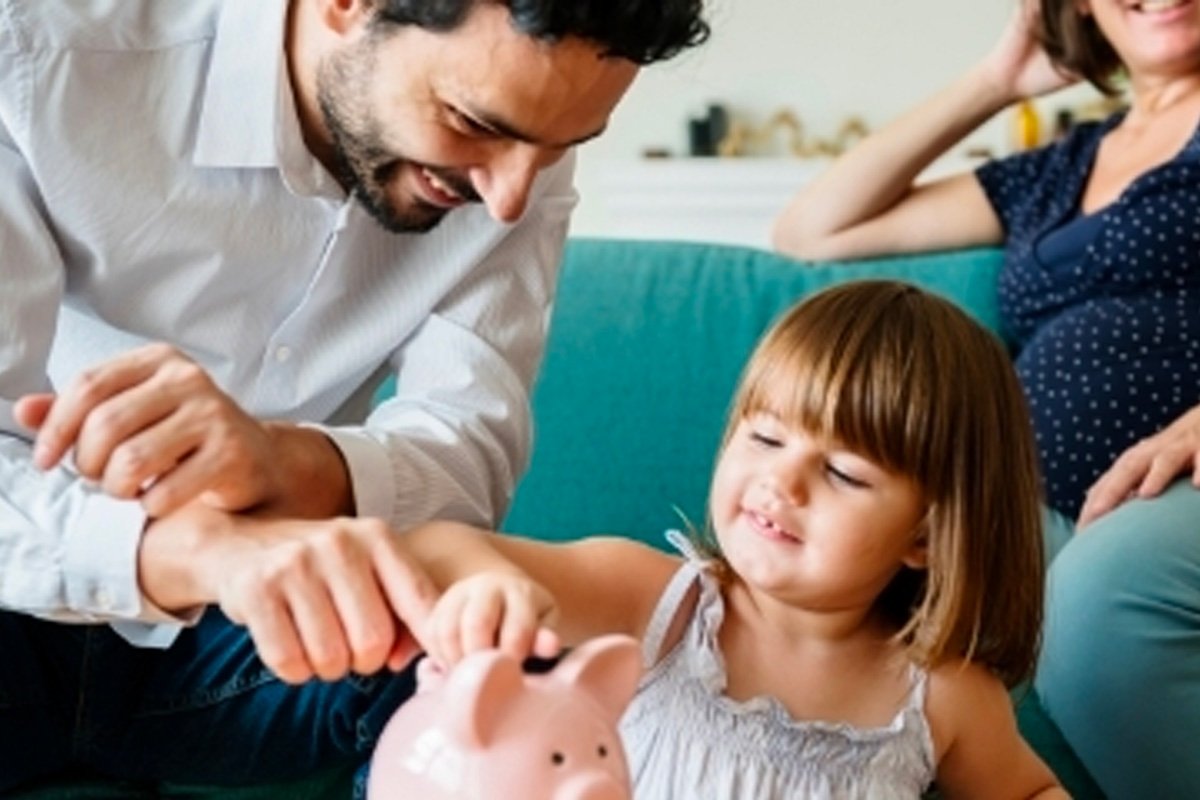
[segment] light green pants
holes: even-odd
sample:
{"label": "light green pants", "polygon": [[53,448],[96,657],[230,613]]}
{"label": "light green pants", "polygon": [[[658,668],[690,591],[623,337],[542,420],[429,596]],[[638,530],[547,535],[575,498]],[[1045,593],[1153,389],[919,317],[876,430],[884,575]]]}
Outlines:
{"label": "light green pants", "polygon": [[1129,501],[1070,539],[1056,556],[1049,570],[1045,637],[1036,686],[1044,706],[1095,779],[1112,800],[1200,798],[1200,491],[1181,479],[1155,500]]}

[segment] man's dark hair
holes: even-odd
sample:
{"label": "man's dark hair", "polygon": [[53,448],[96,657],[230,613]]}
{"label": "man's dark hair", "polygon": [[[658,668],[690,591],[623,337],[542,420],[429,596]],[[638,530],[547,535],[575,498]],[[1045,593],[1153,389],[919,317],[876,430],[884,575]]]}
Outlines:
{"label": "man's dark hair", "polygon": [[460,24],[476,2],[503,2],[508,8],[516,28],[531,37],[552,41],[568,37],[578,37],[599,45],[605,56],[623,58],[642,65],[670,58],[685,48],[700,44],[708,38],[710,28],[701,15],[704,0],[375,0],[377,24],[415,25],[435,31],[448,31]]}
{"label": "man's dark hair", "polygon": [[1124,66],[1116,52],[1099,28],[1091,14],[1081,13],[1075,0],[1042,0],[1038,31],[1038,38],[1054,64],[1067,73],[1081,76],[1106,95],[1111,96],[1120,93],[1114,81]]}

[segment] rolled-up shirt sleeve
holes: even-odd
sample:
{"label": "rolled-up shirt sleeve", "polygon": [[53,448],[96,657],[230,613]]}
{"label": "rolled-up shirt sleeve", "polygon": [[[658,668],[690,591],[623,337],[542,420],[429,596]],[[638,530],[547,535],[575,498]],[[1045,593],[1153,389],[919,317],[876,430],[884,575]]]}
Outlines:
{"label": "rolled-up shirt sleeve", "polygon": [[[56,620],[83,622],[108,620],[175,621],[142,597],[137,580],[137,549],[146,521],[138,503],[111,499],[64,467],[44,472],[33,465],[29,435],[16,424],[13,415],[14,402],[26,393],[47,391],[46,366],[64,286],[64,270],[58,247],[45,222],[40,197],[12,133],[21,126],[20,109],[0,100],[0,451],[0,607]],[[168,630],[136,625],[123,630],[131,640],[149,644],[163,642],[170,635]],[[19,80],[21,70],[0,52],[0,69],[11,80]],[[3,97],[21,97],[20,92],[4,92]]]}

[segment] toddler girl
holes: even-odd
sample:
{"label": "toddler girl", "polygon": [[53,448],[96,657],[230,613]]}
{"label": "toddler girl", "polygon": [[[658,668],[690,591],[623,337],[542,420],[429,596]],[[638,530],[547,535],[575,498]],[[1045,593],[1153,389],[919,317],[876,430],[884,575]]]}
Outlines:
{"label": "toddler girl", "polygon": [[558,648],[604,632],[625,632],[642,639],[647,673],[621,725],[638,799],[917,798],[935,781],[943,797],[1066,797],[1048,769],[1019,736],[1006,687],[1028,678],[1035,660],[1041,616],[1042,558],[1038,485],[1032,437],[1020,390],[1002,345],[952,304],[909,285],[868,280],[834,287],[798,305],[770,330],[753,354],[737,392],[710,490],[710,535],[696,545],[676,534],[680,558],[620,537],[551,544],[488,534],[455,523],[434,523],[412,531],[405,541],[445,590],[424,637],[435,659],[448,664],[481,647],[500,647],[519,655],[551,655]]}

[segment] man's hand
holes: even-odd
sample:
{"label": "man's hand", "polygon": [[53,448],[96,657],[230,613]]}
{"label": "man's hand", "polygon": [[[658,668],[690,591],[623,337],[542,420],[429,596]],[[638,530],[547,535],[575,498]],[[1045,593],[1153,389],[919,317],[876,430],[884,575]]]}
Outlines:
{"label": "man's hand", "polygon": [[442,666],[451,666],[470,653],[484,649],[497,648],[520,660],[533,656],[552,659],[560,650],[559,638],[545,624],[555,616],[556,608],[550,593],[539,584],[522,575],[505,572],[485,572],[468,577],[448,587],[434,609],[429,629],[428,644],[430,656]]}
{"label": "man's hand", "polygon": [[[201,367],[172,347],[156,343],[126,353],[85,372],[59,396],[37,395],[23,398],[14,409],[18,422],[38,430],[34,445],[34,462],[43,469],[55,466],[73,446],[75,467],[83,477],[98,482],[106,493],[121,499],[139,499],[149,516],[161,518],[198,497],[215,508],[238,512],[269,501],[298,515],[329,516],[350,511],[348,476],[334,445],[319,432],[260,422],[246,413],[218,387]],[[295,481],[310,478],[319,488],[320,503]]]}
{"label": "man's hand", "polygon": [[144,537],[139,555],[139,576],[143,592],[163,609],[178,610],[215,602],[231,620],[246,627],[264,664],[285,681],[296,684],[316,677],[326,680],[340,679],[350,672],[369,675],[384,667],[400,670],[420,651],[436,598],[435,588],[423,570],[403,552],[398,536],[380,520],[338,519],[317,522],[268,519],[231,515],[196,504],[151,524]]}
{"label": "man's hand", "polygon": [[1194,485],[1200,487],[1200,406],[1196,406],[1158,433],[1143,440],[1126,450],[1087,492],[1086,499],[1077,522],[1080,529],[1132,497],[1147,498],[1157,496],[1179,475],[1191,471]]}

